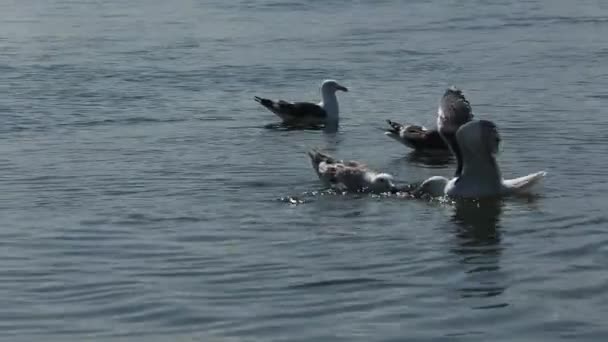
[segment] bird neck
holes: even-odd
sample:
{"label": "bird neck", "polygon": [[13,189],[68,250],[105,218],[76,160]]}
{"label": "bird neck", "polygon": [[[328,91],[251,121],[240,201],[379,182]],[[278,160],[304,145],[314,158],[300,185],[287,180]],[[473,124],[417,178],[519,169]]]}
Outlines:
{"label": "bird neck", "polygon": [[328,115],[328,119],[333,120],[338,120],[339,114],[339,107],[335,91],[331,90],[322,89],[321,93],[322,97],[322,103],[321,105],[324,109]]}
{"label": "bird neck", "polygon": [[466,184],[475,185],[475,188],[479,188],[491,191],[499,191],[502,183],[501,173],[493,154],[483,149],[480,151],[472,151],[464,146],[459,146],[462,162],[462,169],[461,174],[458,178],[458,182]]}
{"label": "bird neck", "polygon": [[447,131],[449,132],[443,132],[441,135],[451,151],[454,155],[457,161],[457,167],[455,172],[454,177],[458,177],[461,176],[463,169],[463,158],[462,153],[456,138],[455,132]]}

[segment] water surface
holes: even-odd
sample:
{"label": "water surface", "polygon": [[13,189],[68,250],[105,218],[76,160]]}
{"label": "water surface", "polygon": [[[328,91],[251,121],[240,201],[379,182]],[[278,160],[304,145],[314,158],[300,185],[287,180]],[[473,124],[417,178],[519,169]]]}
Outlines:
{"label": "water surface", "polygon": [[[27,0],[0,3],[0,108],[1,190],[0,339],[10,341],[119,341],[199,340],[204,341],[532,341],[604,341],[608,335],[605,319],[608,305],[606,183],[608,128],[605,109],[608,99],[608,4],[600,1],[428,1],[175,1],[53,1]],[[542,193],[535,199],[514,199],[491,205],[448,205],[388,197],[324,195],[304,153],[309,147],[322,147],[342,158],[359,159],[406,182],[453,173],[453,164],[430,165],[381,133],[385,118],[432,126],[439,97],[449,84],[463,88],[477,117],[496,121],[503,138],[499,162],[506,178],[543,170],[549,171]],[[320,80],[334,77],[352,91],[339,94],[342,119],[338,133],[264,129],[277,119],[253,101],[253,95],[317,101]],[[289,197],[302,199],[303,204],[290,204]]]}

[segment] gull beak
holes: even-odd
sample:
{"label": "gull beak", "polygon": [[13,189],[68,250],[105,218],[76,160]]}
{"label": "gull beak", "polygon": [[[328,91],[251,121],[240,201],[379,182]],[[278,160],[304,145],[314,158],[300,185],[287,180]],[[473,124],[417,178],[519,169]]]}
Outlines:
{"label": "gull beak", "polygon": [[346,92],[348,92],[348,88],[345,87],[340,85],[337,85],[336,88],[336,90],[340,90]]}

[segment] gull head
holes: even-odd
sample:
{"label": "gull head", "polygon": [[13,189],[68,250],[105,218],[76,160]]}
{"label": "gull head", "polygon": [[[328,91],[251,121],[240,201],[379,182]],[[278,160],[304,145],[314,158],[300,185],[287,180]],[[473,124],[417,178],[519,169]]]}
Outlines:
{"label": "gull head", "polygon": [[323,93],[327,92],[334,93],[337,91],[341,91],[348,92],[347,88],[339,84],[337,81],[333,80],[326,80],[322,82],[321,89]]}
{"label": "gull head", "polygon": [[377,193],[396,192],[396,188],[393,182],[393,177],[389,174],[384,173],[380,173],[372,176],[371,181],[369,187],[372,192]]}
{"label": "gull head", "polygon": [[469,150],[477,153],[484,152],[495,155],[498,151],[501,138],[496,125],[492,122],[488,120],[479,120],[475,121],[472,121],[460,127],[456,134],[456,138],[461,146],[465,147]]}

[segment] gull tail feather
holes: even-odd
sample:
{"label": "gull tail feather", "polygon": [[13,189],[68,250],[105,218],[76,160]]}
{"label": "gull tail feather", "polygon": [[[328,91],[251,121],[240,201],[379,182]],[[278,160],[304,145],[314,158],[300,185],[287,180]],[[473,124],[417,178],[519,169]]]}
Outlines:
{"label": "gull tail feather", "polygon": [[529,175],[513,179],[508,180],[504,180],[503,182],[506,188],[512,193],[521,193],[530,191],[534,186],[538,184],[543,180],[547,173],[546,171],[541,171]]}
{"label": "gull tail feather", "polygon": [[399,135],[399,133],[402,127],[402,125],[396,122],[390,120],[386,120],[386,121],[391,127],[391,128],[386,130],[387,133],[390,133]]}

